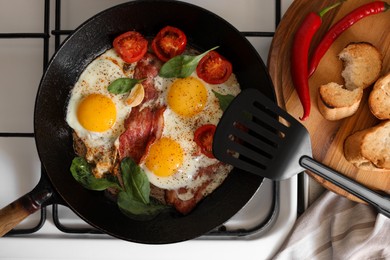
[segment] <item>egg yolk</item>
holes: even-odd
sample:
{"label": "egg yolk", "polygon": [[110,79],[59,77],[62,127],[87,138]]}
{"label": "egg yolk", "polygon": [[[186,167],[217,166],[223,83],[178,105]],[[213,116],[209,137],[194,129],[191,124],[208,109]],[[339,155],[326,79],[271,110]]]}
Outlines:
{"label": "egg yolk", "polygon": [[173,111],[178,114],[185,117],[189,117],[193,116],[197,114],[203,110],[206,104],[207,100],[207,91],[203,83],[199,80],[193,77],[187,77],[189,78],[178,79],[174,81],[169,90],[167,100],[168,104]]}
{"label": "egg yolk", "polygon": [[169,138],[163,137],[151,145],[149,152],[145,161],[145,164],[148,169],[156,175],[162,177],[167,177],[174,174],[178,168],[182,165],[183,161],[183,151],[180,145],[175,141]]}
{"label": "egg yolk", "polygon": [[103,132],[109,130],[114,124],[116,120],[116,108],[114,102],[110,98],[100,94],[91,94],[83,99],[79,105],[77,111],[77,117],[80,124],[86,129],[90,131],[97,132]]}

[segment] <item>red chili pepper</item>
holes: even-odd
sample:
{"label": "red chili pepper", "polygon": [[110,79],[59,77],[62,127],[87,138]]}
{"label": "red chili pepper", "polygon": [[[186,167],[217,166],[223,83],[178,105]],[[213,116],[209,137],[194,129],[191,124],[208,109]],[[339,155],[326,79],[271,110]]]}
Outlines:
{"label": "red chili pepper", "polygon": [[291,67],[291,74],[293,83],[295,88],[297,92],[301,103],[303,107],[304,113],[300,119],[303,120],[307,119],[310,113],[311,104],[310,99],[310,95],[308,77],[308,64],[309,48],[313,37],[320,27],[322,23],[322,16],[330,10],[337,6],[341,4],[341,1],[331,6],[325,8],[318,13],[310,12],[303,21],[301,25],[296,32],[294,37],[292,46]]}
{"label": "red chili pepper", "polygon": [[390,9],[390,5],[388,3],[381,1],[374,1],[359,7],[349,13],[330,28],[314,51],[311,58],[309,68],[309,78],[314,73],[321,59],[332,44],[343,32],[349,28],[354,24],[363,18],[372,15],[384,12]]}

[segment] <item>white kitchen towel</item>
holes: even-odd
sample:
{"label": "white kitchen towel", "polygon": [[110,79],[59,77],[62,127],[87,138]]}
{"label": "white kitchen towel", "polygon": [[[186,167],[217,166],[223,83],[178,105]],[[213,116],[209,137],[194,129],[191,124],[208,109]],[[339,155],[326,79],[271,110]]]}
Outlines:
{"label": "white kitchen towel", "polygon": [[332,192],[327,191],[306,210],[298,219],[290,235],[274,258],[275,259],[337,259],[390,259],[390,219],[376,212],[372,207],[351,201]]}

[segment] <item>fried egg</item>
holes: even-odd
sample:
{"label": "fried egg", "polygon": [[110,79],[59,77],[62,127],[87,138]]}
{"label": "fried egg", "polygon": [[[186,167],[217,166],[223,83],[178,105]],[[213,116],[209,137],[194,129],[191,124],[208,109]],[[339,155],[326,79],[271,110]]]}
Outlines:
{"label": "fried egg", "polygon": [[107,87],[111,82],[118,78],[129,76],[129,70],[123,71],[124,63],[112,48],[90,63],[79,78],[71,92],[67,108],[66,121],[76,134],[83,142],[86,148],[86,152],[85,157],[88,162],[95,165],[93,172],[96,177],[102,177],[104,173],[110,171],[114,164],[116,151],[114,146],[114,142],[125,129],[124,122],[132,108],[124,102],[128,95],[116,95],[108,92]]}
{"label": "fried egg", "polygon": [[[214,91],[224,95],[228,94],[237,95],[240,90],[239,85],[234,75],[225,83],[217,85],[212,85],[208,84],[198,77],[195,71],[190,77],[184,78],[173,78],[169,79],[158,77],[155,78],[155,85],[161,92],[159,103],[160,102],[168,107],[164,112],[164,127],[162,135],[160,139],[155,141],[150,147],[144,161],[140,165],[145,172],[152,184],[163,189],[177,189],[181,188],[194,189],[204,183],[206,177],[198,173],[204,168],[217,164],[218,160],[214,158],[210,158],[201,153],[194,140],[194,133],[196,129],[206,124],[212,124],[217,125],[221,117],[223,112],[220,108],[218,99],[213,92]],[[219,171],[214,175],[215,186],[219,185],[227,175],[232,167],[224,165],[220,167]],[[211,185],[209,189],[213,189]]]}

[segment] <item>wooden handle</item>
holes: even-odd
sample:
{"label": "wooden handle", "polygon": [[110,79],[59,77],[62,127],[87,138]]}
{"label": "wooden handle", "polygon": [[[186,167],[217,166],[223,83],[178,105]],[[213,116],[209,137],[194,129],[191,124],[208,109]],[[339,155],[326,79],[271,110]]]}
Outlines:
{"label": "wooden handle", "polygon": [[33,191],[21,197],[2,209],[0,211],[0,236],[2,237],[11,230],[23,220],[27,217],[41,208],[42,204],[46,201],[52,196],[52,192],[48,190],[41,191]]}

